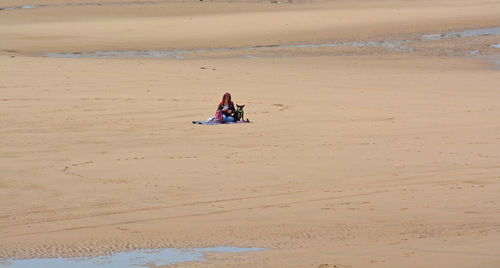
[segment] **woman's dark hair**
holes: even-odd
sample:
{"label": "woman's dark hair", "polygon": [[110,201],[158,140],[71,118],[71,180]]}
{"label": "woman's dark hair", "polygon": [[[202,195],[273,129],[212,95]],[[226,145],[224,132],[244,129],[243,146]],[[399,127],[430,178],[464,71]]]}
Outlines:
{"label": "woman's dark hair", "polygon": [[228,103],[229,103],[233,102],[231,100],[231,94],[228,92],[227,92],[223,95],[222,102],[220,103],[224,104],[224,100],[226,97],[227,95],[228,99]]}

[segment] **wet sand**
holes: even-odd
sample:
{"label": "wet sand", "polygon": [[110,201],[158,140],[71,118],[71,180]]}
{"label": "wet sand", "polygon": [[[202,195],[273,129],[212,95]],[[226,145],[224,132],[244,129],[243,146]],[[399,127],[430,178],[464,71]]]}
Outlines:
{"label": "wet sand", "polygon": [[[367,1],[362,0],[280,4],[258,2],[210,3],[206,2],[71,6],[0,10],[0,184],[0,258],[14,258],[96,256],[106,253],[148,248],[197,248],[227,246],[267,248],[263,251],[229,254],[210,253],[206,261],[174,264],[185,267],[499,267],[500,224],[500,89],[500,73],[494,60],[500,54],[498,34],[415,42],[412,51],[372,47],[325,48],[307,47],[271,48],[256,52],[234,50],[193,54],[185,58],[49,58],[46,53],[81,53],[97,51],[176,50],[397,40],[405,40],[430,34],[500,26],[500,3],[493,1]],[[238,104],[245,104],[245,114],[253,124],[210,126],[191,125],[191,120],[204,120],[212,115],[224,91],[230,91]],[[1,7],[61,3],[55,1],[5,1]]]}

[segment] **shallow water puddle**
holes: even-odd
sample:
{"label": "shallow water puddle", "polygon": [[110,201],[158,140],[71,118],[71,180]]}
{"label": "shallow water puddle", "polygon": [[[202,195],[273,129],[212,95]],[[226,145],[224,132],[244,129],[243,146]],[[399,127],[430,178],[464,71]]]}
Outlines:
{"label": "shallow water puddle", "polygon": [[180,249],[173,248],[136,250],[127,252],[114,253],[108,256],[104,256],[88,258],[41,258],[13,260],[7,259],[0,259],[0,267],[19,268],[24,267],[51,268],[60,267],[83,268],[88,268],[97,267],[101,268],[136,267],[153,267],[182,262],[195,261],[206,261],[205,254],[213,252],[216,253],[240,253],[264,250],[264,248],[249,248],[227,247],[210,247],[208,248]]}
{"label": "shallow water puddle", "polygon": [[454,31],[442,34],[434,34],[424,35],[422,36],[422,40],[431,40],[431,41],[444,39],[449,38],[453,38],[474,37],[482,36],[495,35],[500,35],[500,27],[493,27],[489,28],[475,29],[470,30],[458,31]]}

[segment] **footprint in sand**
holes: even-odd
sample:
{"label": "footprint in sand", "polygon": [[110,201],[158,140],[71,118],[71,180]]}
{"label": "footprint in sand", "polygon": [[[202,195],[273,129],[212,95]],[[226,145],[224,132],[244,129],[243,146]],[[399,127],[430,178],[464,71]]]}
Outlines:
{"label": "footprint in sand", "polygon": [[278,107],[280,111],[285,111],[283,110],[289,109],[289,106],[281,104],[271,104],[274,106]]}

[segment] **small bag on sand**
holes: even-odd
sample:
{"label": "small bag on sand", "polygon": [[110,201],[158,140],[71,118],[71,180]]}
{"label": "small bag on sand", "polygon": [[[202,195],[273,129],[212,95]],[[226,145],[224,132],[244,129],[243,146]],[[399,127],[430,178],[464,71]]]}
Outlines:
{"label": "small bag on sand", "polygon": [[214,121],[214,122],[219,123],[223,123],[223,115],[221,110],[217,110],[215,114]]}

